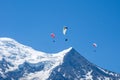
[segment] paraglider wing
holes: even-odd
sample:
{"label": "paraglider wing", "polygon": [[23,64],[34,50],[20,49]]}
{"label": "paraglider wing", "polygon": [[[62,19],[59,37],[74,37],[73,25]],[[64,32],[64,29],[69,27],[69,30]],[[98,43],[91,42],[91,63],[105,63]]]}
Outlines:
{"label": "paraglider wing", "polygon": [[54,37],[55,39],[55,35],[56,34],[52,33],[50,35],[52,39],[53,37],[53,42],[55,42]]}
{"label": "paraglider wing", "polygon": [[53,38],[55,38],[55,34],[53,33],[52,32],[50,36]]}
{"label": "paraglider wing", "polygon": [[97,44],[95,43],[92,44],[94,45],[92,46],[97,47]]}
{"label": "paraglider wing", "polygon": [[95,48],[93,52],[96,52],[97,44],[95,43],[93,43],[93,47]]}
{"label": "paraglider wing", "polygon": [[63,34],[66,35],[66,33],[68,29],[69,28],[65,26],[64,28],[63,26]]}

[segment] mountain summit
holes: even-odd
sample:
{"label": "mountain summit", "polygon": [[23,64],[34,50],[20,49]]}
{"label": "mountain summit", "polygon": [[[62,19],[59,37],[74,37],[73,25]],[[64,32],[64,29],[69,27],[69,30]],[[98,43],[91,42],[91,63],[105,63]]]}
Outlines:
{"label": "mountain summit", "polygon": [[115,73],[104,69],[97,66],[90,62],[78,53],[75,49],[71,47],[67,49],[57,53],[53,54],[49,54],[44,52],[38,51],[35,50],[30,47],[23,45],[12,39],[8,38],[0,38],[0,80],[120,80],[120,74]]}

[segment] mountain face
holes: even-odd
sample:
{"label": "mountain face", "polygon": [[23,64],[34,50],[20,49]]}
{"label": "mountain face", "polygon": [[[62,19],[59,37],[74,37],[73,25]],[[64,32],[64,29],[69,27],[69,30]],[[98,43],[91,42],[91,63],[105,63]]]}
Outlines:
{"label": "mountain face", "polygon": [[84,57],[79,54],[76,50],[71,47],[67,49],[62,51],[55,54],[48,54],[43,52],[37,51],[33,49],[32,48],[21,44],[12,39],[8,38],[0,38],[0,80],[120,80],[120,74],[115,73],[101,68],[85,59]]}

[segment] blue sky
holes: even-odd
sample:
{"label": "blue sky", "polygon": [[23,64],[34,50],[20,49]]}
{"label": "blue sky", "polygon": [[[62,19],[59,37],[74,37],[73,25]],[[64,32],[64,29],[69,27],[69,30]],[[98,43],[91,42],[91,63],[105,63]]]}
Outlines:
{"label": "blue sky", "polygon": [[[33,47],[34,49],[50,53],[54,53],[63,50],[72,46],[74,48],[82,55],[86,58],[93,63],[106,69],[120,73],[120,62],[119,64],[120,58],[120,1],[118,0],[57,0],[59,1],[53,0],[1,0],[0,3],[0,37],[8,37],[12,38],[25,45],[27,45]],[[66,37],[62,33],[63,26],[68,26],[68,31],[66,35]],[[57,41],[54,43],[52,42],[52,38],[50,36],[51,32],[55,33],[56,37],[55,40]],[[98,47],[96,48],[96,52],[93,52],[94,49],[92,45],[93,42],[97,43]],[[70,39],[66,42],[63,40],[66,38]]]}

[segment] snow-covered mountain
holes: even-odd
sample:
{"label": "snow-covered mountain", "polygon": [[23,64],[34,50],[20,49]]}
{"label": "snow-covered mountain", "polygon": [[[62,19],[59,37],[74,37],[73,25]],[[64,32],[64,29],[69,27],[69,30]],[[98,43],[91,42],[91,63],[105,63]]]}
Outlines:
{"label": "snow-covered mountain", "polygon": [[54,54],[50,54],[38,51],[35,50],[30,47],[23,45],[12,39],[8,38],[0,38],[0,80],[120,80],[120,74],[119,74],[106,70],[91,63],[82,56],[74,49],[71,47],[67,49],[60,52]]}

